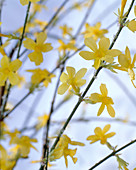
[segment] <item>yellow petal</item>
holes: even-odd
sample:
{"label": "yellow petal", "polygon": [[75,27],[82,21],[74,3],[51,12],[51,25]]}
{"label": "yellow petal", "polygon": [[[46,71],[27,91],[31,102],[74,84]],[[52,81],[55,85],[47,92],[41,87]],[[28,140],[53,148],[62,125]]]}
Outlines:
{"label": "yellow petal", "polygon": [[106,138],[110,138],[116,134],[115,132],[112,132],[105,135]]}
{"label": "yellow petal", "polygon": [[112,50],[108,50],[107,55],[111,55],[113,57],[120,56],[118,55],[122,54],[120,50],[114,49],[110,49]]}
{"label": "yellow petal", "polygon": [[97,69],[99,68],[100,64],[100,59],[98,58],[94,60],[94,68]]}
{"label": "yellow petal", "polygon": [[120,56],[119,54],[118,60],[119,64],[123,67],[128,68],[130,63],[129,62],[129,61],[126,56],[127,55],[122,54]]}
{"label": "yellow petal", "polygon": [[111,105],[109,104],[110,105],[105,105],[107,106],[107,110],[108,112],[111,117],[115,117],[115,111]]}
{"label": "yellow petal", "polygon": [[75,141],[71,141],[70,144],[72,145],[85,146],[85,144],[80,142]]}
{"label": "yellow petal", "polygon": [[134,13],[136,17],[136,4],[134,7]]}
{"label": "yellow petal", "polygon": [[100,127],[96,127],[94,131],[97,136],[101,136],[102,132],[102,129]]}
{"label": "yellow petal", "polygon": [[51,45],[51,43],[47,43],[43,45],[42,52],[48,52],[52,50],[53,48]]}
{"label": "yellow petal", "polygon": [[66,69],[69,76],[69,77],[73,78],[71,77],[74,77],[75,73],[75,69],[72,67],[67,66]]}
{"label": "yellow petal", "polygon": [[43,32],[40,32],[37,37],[37,44],[43,44],[47,38],[47,34]]}
{"label": "yellow petal", "polygon": [[97,50],[97,46],[95,40],[92,38],[86,38],[84,41],[85,45],[91,49],[92,51],[96,52]]}
{"label": "yellow petal", "polygon": [[101,84],[100,89],[100,90],[102,94],[102,95],[107,96],[108,95],[108,91],[105,84]]}
{"label": "yellow petal", "polygon": [[30,61],[35,62],[36,65],[40,65],[43,61],[43,57],[42,53],[38,53],[34,52],[32,54],[31,52],[28,56],[30,60]]}
{"label": "yellow petal", "polygon": [[1,59],[1,67],[4,68],[8,67],[9,65],[9,59],[6,55],[2,57],[4,58]]}
{"label": "yellow petal", "polygon": [[129,61],[130,64],[131,62],[131,58],[130,51],[128,47],[126,47],[125,52],[126,56]]}
{"label": "yellow petal", "polygon": [[104,58],[105,61],[111,63],[113,63],[114,59],[114,57],[110,55],[106,55]]}
{"label": "yellow petal", "polygon": [[85,68],[80,69],[76,74],[75,77],[77,79],[82,79],[80,78],[84,77],[85,73],[86,75],[87,69]]}
{"label": "yellow petal", "polygon": [[134,20],[133,20],[129,22],[127,26],[132,32],[135,32],[136,30],[136,21]]}
{"label": "yellow petal", "polygon": [[94,53],[92,52],[86,51],[82,51],[78,54],[86,60],[91,60],[95,59]]}
{"label": "yellow petal", "polygon": [[88,98],[91,100],[93,100],[91,101],[98,103],[96,102],[101,102],[101,95],[97,93],[92,93],[94,94],[90,94],[92,95]]}
{"label": "yellow petal", "polygon": [[83,86],[86,82],[86,80],[82,79],[76,81],[76,86],[79,87]]}
{"label": "yellow petal", "polygon": [[58,94],[62,95],[66,92],[69,87],[70,86],[65,83],[64,83],[60,85],[58,89]]}
{"label": "yellow petal", "polygon": [[18,84],[19,80],[18,75],[16,73],[10,72],[8,76],[9,80],[12,85],[14,85]]}
{"label": "yellow petal", "polygon": [[35,43],[32,39],[28,38],[23,42],[25,48],[29,49],[30,50],[34,50],[36,44]]}
{"label": "yellow petal", "polygon": [[23,6],[28,4],[29,2],[29,0],[20,0],[20,2]]}
{"label": "yellow petal", "polygon": [[100,39],[99,44],[99,49],[103,51],[107,51],[109,48],[110,44],[110,40],[107,38],[104,37]]}
{"label": "yellow petal", "polygon": [[65,83],[68,79],[68,75],[67,74],[63,72],[60,77],[60,81],[63,83]]}
{"label": "yellow petal", "polygon": [[104,134],[110,130],[111,126],[110,124],[107,124],[103,129],[102,131]]}
{"label": "yellow petal", "polygon": [[136,55],[135,53],[132,63],[132,69],[135,65],[136,59]]}
{"label": "yellow petal", "polygon": [[19,59],[15,59],[17,60],[12,61],[9,65],[10,70],[12,71],[16,71],[21,67],[22,63]]}
{"label": "yellow petal", "polygon": [[103,111],[105,107],[106,106],[102,103],[98,111],[97,116],[100,116]]}

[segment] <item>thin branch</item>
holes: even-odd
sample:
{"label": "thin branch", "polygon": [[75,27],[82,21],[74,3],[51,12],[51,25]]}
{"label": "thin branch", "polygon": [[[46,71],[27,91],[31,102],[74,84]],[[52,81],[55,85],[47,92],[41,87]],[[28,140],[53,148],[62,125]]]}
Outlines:
{"label": "thin branch", "polygon": [[97,163],[88,170],[92,170],[99,166],[100,164],[104,162],[111,157],[116,155],[117,153],[131,145],[135,143],[136,141],[136,139],[132,141],[122,147],[115,151],[114,151],[110,154]]}
{"label": "thin branch", "polygon": [[77,37],[85,23],[90,14],[91,10],[93,7],[96,1],[96,0],[92,2],[89,7],[80,25],[74,37],[74,38]]}
{"label": "thin branch", "polygon": [[59,13],[69,0],[65,0],[60,6],[53,16],[52,17],[48,23],[44,28],[42,31],[45,31],[50,25],[54,20]]}
{"label": "thin branch", "polygon": [[[47,170],[48,168],[48,163],[49,149],[49,138],[48,140],[49,134],[49,130],[51,121],[51,117],[54,111],[54,105],[56,97],[59,84],[60,80],[60,77],[64,69],[64,64],[63,67],[61,69],[57,82],[56,87],[54,93],[53,99],[51,105],[49,116],[48,121],[47,119],[46,130],[46,134],[45,141],[43,147],[43,151],[42,158],[46,158],[46,162],[45,169]],[[40,170],[43,170],[44,169],[44,165],[41,165]]]}
{"label": "thin branch", "polygon": [[30,0],[27,8],[27,10],[24,24],[23,29],[22,35],[20,40],[19,47],[17,55],[17,59],[18,58],[20,57],[19,53],[20,55],[21,46],[24,38],[25,30],[28,19],[30,8],[31,4]]}

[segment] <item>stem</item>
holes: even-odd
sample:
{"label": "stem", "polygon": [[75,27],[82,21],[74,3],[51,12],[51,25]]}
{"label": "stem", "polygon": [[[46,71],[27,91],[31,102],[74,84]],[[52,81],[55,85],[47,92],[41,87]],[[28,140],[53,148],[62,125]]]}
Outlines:
{"label": "stem", "polygon": [[30,9],[31,4],[30,0],[27,8],[27,10],[25,20],[22,34],[19,44],[19,50],[18,48],[17,58],[21,57],[19,56],[21,48],[22,43],[24,38],[25,30],[27,22]]}
{"label": "stem", "polygon": [[48,28],[55,18],[59,13],[61,10],[69,0],[65,0],[61,5],[53,16],[48,23],[44,28],[42,31],[44,31]]}
{"label": "stem", "polygon": [[97,163],[88,170],[92,170],[98,166],[102,163],[104,162],[111,157],[116,155],[116,153],[117,153],[131,145],[136,142],[136,139],[132,141],[120,148],[118,150],[114,151],[110,154]]}
{"label": "stem", "polygon": [[12,109],[6,114],[4,114],[6,115],[2,117],[1,116],[0,121],[2,121],[8,116],[21,104],[32,92],[28,92],[19,102],[15,105],[13,109]]}
{"label": "stem", "polygon": [[89,7],[80,25],[74,37],[77,37],[85,23],[91,11],[91,8],[92,10],[94,3],[95,5],[96,0],[92,2]]}
{"label": "stem", "polygon": [[[47,119],[46,131],[46,135],[45,142],[43,146],[43,153],[42,158],[46,158],[46,164],[45,169],[47,170],[48,169],[48,165],[49,153],[49,138],[48,140],[49,134],[49,130],[51,122],[51,117],[54,111],[54,105],[56,97],[59,84],[60,80],[60,77],[64,69],[64,65],[61,69],[60,74],[58,78],[58,79],[55,90],[51,106],[48,121]],[[44,165],[41,165],[40,170],[43,170],[44,169]]]}

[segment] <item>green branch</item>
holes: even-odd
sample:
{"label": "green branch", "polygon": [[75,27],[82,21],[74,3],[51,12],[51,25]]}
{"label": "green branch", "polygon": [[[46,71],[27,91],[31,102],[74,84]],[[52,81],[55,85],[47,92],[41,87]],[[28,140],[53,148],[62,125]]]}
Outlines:
{"label": "green branch", "polygon": [[111,157],[116,155],[117,153],[131,145],[135,143],[136,141],[136,139],[132,141],[122,147],[115,151],[114,151],[110,154],[97,163],[88,170],[92,170],[98,166],[105,161]]}

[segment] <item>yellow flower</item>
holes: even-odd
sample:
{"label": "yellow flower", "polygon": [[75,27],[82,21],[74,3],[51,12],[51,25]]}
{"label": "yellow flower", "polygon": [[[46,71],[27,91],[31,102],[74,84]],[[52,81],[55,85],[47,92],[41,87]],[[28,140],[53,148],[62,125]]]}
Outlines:
{"label": "yellow flower", "polygon": [[84,144],[80,142],[75,141],[71,141],[71,140],[67,135],[63,135],[60,139],[55,149],[51,152],[49,157],[50,159],[50,161],[56,161],[54,160],[59,159],[63,156],[64,156],[66,167],[68,167],[68,163],[67,156],[70,156],[72,159],[75,164],[77,162],[77,158],[73,156],[76,154],[77,148],[73,150],[68,148],[70,143],[70,145],[75,145],[84,146]]}
{"label": "yellow flower", "polygon": [[52,74],[46,70],[47,69],[42,70],[39,68],[31,70],[27,70],[28,72],[32,72],[33,74],[31,78],[31,82],[34,84],[39,84],[42,80],[44,85],[46,87],[48,87],[48,84],[51,83],[51,78],[56,77],[54,76],[56,75]]}
{"label": "yellow flower", "polygon": [[12,155],[7,153],[6,149],[1,145],[0,146],[0,169],[3,170],[9,170],[13,169],[16,163],[16,162],[12,157]]}
{"label": "yellow flower", "polygon": [[38,130],[45,126],[47,122],[49,116],[46,114],[43,115],[38,117],[38,123],[36,125],[36,130]]}
{"label": "yellow flower", "polygon": [[[9,42],[7,41],[2,45],[0,47],[0,52],[2,55],[6,55],[5,51],[4,50],[5,47],[9,45]],[[3,34],[2,33],[2,35],[3,35]]]}
{"label": "yellow flower", "polygon": [[115,132],[106,133],[110,130],[111,126],[112,125],[108,124],[103,128],[103,131],[100,127],[96,127],[94,131],[95,135],[91,135],[87,137],[87,140],[91,140],[90,144],[94,143],[100,140],[101,145],[102,144],[106,144],[107,142],[107,138],[110,138],[116,134]]}
{"label": "yellow flower", "polygon": [[94,68],[97,69],[100,65],[101,61],[105,61],[111,63],[114,61],[114,57],[115,57],[121,54],[120,50],[114,49],[109,50],[110,42],[111,41],[107,38],[103,37],[104,38],[100,39],[99,44],[99,48],[97,48],[97,45],[94,39],[92,38],[86,38],[84,41],[85,45],[90,48],[93,52],[86,51],[82,51],[78,54],[86,60],[94,60]]}
{"label": "yellow flower", "polygon": [[41,27],[39,28],[42,30],[48,23],[45,21],[41,21],[37,19],[35,19],[34,22],[36,24]]}
{"label": "yellow flower", "polygon": [[47,9],[46,5],[39,4],[35,3],[33,3],[32,10],[34,13],[37,12],[41,12],[42,8],[43,9],[47,10],[48,8]]}
{"label": "yellow flower", "polygon": [[108,33],[108,30],[104,29],[100,29],[101,25],[101,24],[99,21],[98,24],[97,22],[95,26],[91,26],[87,23],[85,24],[86,30],[81,34],[84,34],[85,39],[86,38],[90,38],[91,37],[96,41],[97,41],[99,37],[100,38],[104,37],[104,34]]}
{"label": "yellow flower", "polygon": [[28,5],[29,1],[34,3],[39,1],[41,0],[20,0],[20,2],[24,7],[24,5]]}
{"label": "yellow flower", "polygon": [[40,65],[43,61],[43,57],[42,52],[47,52],[52,50],[54,48],[51,45],[51,43],[44,43],[47,37],[47,34],[43,32],[39,33],[37,35],[37,40],[36,42],[29,38],[26,39],[23,43],[25,48],[26,48],[30,50],[34,50],[34,52],[33,52],[28,55],[29,59],[33,62],[35,62],[36,65]]}
{"label": "yellow flower", "polygon": [[124,71],[127,71],[131,80],[131,81],[135,88],[136,88],[136,87],[133,82],[134,79],[135,81],[135,74],[133,68],[135,67],[136,57],[136,53],[134,56],[133,61],[131,61],[131,57],[130,52],[128,47],[126,47],[125,52],[125,54],[123,54],[119,55],[118,60],[120,65],[123,67]]}
{"label": "yellow flower", "polygon": [[19,152],[22,157],[27,157],[30,151],[30,148],[32,148],[36,150],[37,152],[37,149],[30,143],[33,142],[37,142],[37,139],[31,139],[27,136],[23,136],[19,138],[18,139],[15,144],[17,144],[17,146],[16,146]]}
{"label": "yellow flower", "polygon": [[68,89],[71,85],[72,87],[75,92],[79,92],[81,86],[83,86],[86,82],[86,80],[82,79],[87,71],[87,69],[85,68],[80,69],[77,73],[75,73],[75,69],[72,67],[66,67],[67,73],[69,74],[67,74],[63,72],[60,78],[60,81],[63,83],[59,86],[58,90],[58,94],[62,94],[61,95],[65,93]]}
{"label": "yellow flower", "polygon": [[111,105],[115,103],[113,102],[112,98],[107,96],[108,95],[108,91],[105,84],[101,84],[100,88],[101,94],[96,93],[92,93],[90,97],[89,98],[92,102],[96,103],[100,103],[98,102],[102,103],[98,111],[97,116],[100,116],[103,111],[106,105],[107,109],[107,110],[109,114],[111,117],[115,117],[115,112],[112,106]]}
{"label": "yellow flower", "polygon": [[58,27],[62,30],[62,34],[64,38],[66,35],[70,35],[71,37],[71,33],[73,29],[71,28],[73,27],[68,27],[65,23],[65,25]]}
{"label": "yellow flower", "polygon": [[6,80],[9,79],[9,80],[12,85],[16,85],[19,81],[18,75],[17,75],[16,71],[21,67],[22,63],[19,59],[17,59],[11,62],[9,62],[9,59],[5,54],[1,60],[0,75],[0,86],[3,86]]}
{"label": "yellow flower", "polygon": [[64,56],[66,53],[66,51],[74,50],[78,50],[77,49],[75,46],[75,41],[71,41],[67,44],[65,44],[62,40],[58,40],[58,41],[60,44],[59,48],[58,49],[59,53],[60,52],[62,51]]}

